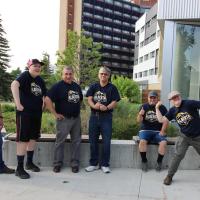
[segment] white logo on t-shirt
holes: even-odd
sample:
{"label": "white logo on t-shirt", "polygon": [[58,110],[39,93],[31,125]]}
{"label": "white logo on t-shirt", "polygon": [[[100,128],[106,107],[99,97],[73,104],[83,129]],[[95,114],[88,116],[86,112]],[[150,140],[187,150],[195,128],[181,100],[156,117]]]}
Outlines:
{"label": "white logo on t-shirt", "polygon": [[98,102],[103,103],[107,102],[107,100],[106,93],[101,93],[103,92],[99,91],[95,93],[93,98],[95,102]]}
{"label": "white logo on t-shirt", "polygon": [[185,126],[189,124],[189,123],[192,119],[192,117],[189,113],[185,112],[181,112],[176,115],[176,119],[177,123],[181,125],[185,125]]}
{"label": "white logo on t-shirt", "polygon": [[78,103],[80,99],[79,93],[76,91],[69,90],[67,96],[68,94],[68,102],[73,103]]}
{"label": "white logo on t-shirt", "polygon": [[151,110],[146,112],[145,120],[150,121],[148,122],[153,122],[158,121],[157,118],[156,113],[153,111]]}
{"label": "white logo on t-shirt", "polygon": [[31,85],[31,92],[36,96],[42,95],[42,91],[39,85],[35,84],[37,83],[32,82]]}

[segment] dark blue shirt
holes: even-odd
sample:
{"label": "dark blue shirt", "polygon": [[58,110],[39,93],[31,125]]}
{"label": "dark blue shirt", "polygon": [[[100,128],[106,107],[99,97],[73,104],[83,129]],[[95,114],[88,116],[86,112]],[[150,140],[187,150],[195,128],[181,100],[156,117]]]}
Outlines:
{"label": "dark blue shirt", "polygon": [[52,87],[48,92],[47,95],[55,104],[55,108],[56,112],[65,116],[66,117],[77,117],[80,113],[80,104],[83,99],[83,97],[82,92],[80,87],[77,83],[73,82],[71,84],[67,83],[62,80],[63,81],[60,81],[54,85]]}
{"label": "dark blue shirt", "polygon": [[175,119],[178,124],[180,128],[182,133],[189,137],[193,137],[200,136],[200,119],[199,115],[200,101],[190,100],[182,100],[180,107],[174,107],[170,108],[169,112],[164,116],[170,121],[174,119]]}
{"label": "dark blue shirt", "polygon": [[[143,108],[145,112],[143,117],[143,121],[141,123],[141,130],[153,130],[160,131],[162,127],[162,123],[159,123],[156,115],[155,105],[151,105],[147,103],[146,103],[144,104],[140,107],[140,111],[141,110],[143,106]],[[165,106],[163,105],[161,105],[159,109],[162,115],[165,115],[167,112],[167,110]]]}
{"label": "dark blue shirt", "polygon": [[[96,104],[98,102],[106,106],[110,104],[113,101],[118,101],[120,100],[120,96],[118,91],[116,87],[111,83],[109,83],[103,87],[99,84],[101,83],[93,83],[89,88],[86,94],[87,97],[92,96],[93,98],[93,103]],[[106,110],[108,111],[104,111],[105,112],[112,112],[112,110]],[[92,111],[96,111],[95,110],[91,108]],[[100,112],[104,112],[102,111],[100,111]]]}
{"label": "dark blue shirt", "polygon": [[26,71],[19,75],[19,77],[15,79],[18,81],[20,85],[19,90],[20,101],[24,108],[24,110],[23,111],[31,114],[32,113],[36,113],[41,114],[42,112],[43,98],[46,94],[46,89],[45,84],[43,80],[40,76],[38,76],[34,78],[30,75],[29,71]]}

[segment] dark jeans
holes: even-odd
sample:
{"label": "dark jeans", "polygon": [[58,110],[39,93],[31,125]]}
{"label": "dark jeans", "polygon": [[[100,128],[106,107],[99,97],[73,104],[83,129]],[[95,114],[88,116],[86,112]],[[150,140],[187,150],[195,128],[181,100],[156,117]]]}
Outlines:
{"label": "dark jeans", "polygon": [[[94,114],[92,113],[90,117],[89,124],[89,132],[90,152],[90,165],[94,166],[98,165],[107,167],[109,166],[110,156],[110,150],[112,131],[112,113],[98,114]],[[102,138],[102,154],[101,161],[99,161],[99,151],[98,142],[100,134],[101,134]]]}
{"label": "dark jeans", "polygon": [[2,156],[2,148],[3,142],[1,132],[0,133],[0,172],[2,170],[4,166],[4,162]]}

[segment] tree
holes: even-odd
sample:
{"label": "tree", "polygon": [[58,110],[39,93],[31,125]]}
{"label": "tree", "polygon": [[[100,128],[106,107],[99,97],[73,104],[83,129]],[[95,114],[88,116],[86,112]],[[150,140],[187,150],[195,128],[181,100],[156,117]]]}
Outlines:
{"label": "tree", "polygon": [[56,82],[56,79],[54,73],[53,75],[53,70],[51,68],[50,63],[49,54],[45,52],[44,54],[43,52],[43,57],[41,61],[45,64],[42,67],[41,76],[45,82],[46,83],[46,87],[49,89],[52,85],[52,84]]}
{"label": "tree", "polygon": [[81,86],[84,87],[88,85],[94,81],[97,80],[97,72],[100,65],[101,56],[100,49],[102,48],[102,44],[100,43],[94,43],[92,38],[91,37],[87,37],[85,36],[83,31],[82,30],[80,37],[76,32],[69,30],[67,34],[67,37],[68,45],[64,51],[62,52],[58,52],[57,55],[58,56],[57,63],[57,75],[60,75],[62,71],[64,66],[67,65],[71,66],[74,69],[76,81],[80,82]]}
{"label": "tree", "polygon": [[117,88],[119,92],[121,97],[124,98],[126,98],[130,101],[128,102],[140,103],[140,92],[138,84],[133,80],[126,77],[121,76],[111,77],[112,82]]}
{"label": "tree", "polygon": [[19,76],[22,72],[19,67],[15,70],[12,70],[10,73],[10,74],[12,77],[14,79]]}
{"label": "tree", "polygon": [[11,99],[10,85],[12,77],[9,73],[6,72],[6,71],[9,66],[9,59],[10,57],[8,53],[9,49],[9,47],[7,39],[5,38],[5,34],[6,34],[4,30],[2,25],[2,21],[0,17],[0,84],[0,99],[7,100]]}

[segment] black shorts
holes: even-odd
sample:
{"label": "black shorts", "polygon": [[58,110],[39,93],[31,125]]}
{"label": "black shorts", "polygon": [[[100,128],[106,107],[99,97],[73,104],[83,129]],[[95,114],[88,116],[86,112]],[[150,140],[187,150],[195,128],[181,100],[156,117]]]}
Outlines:
{"label": "black shorts", "polygon": [[27,142],[31,140],[37,140],[40,136],[41,123],[42,115],[40,114],[31,114],[17,111],[16,114],[16,124],[17,130],[16,141],[19,142],[19,141],[23,142]]}

